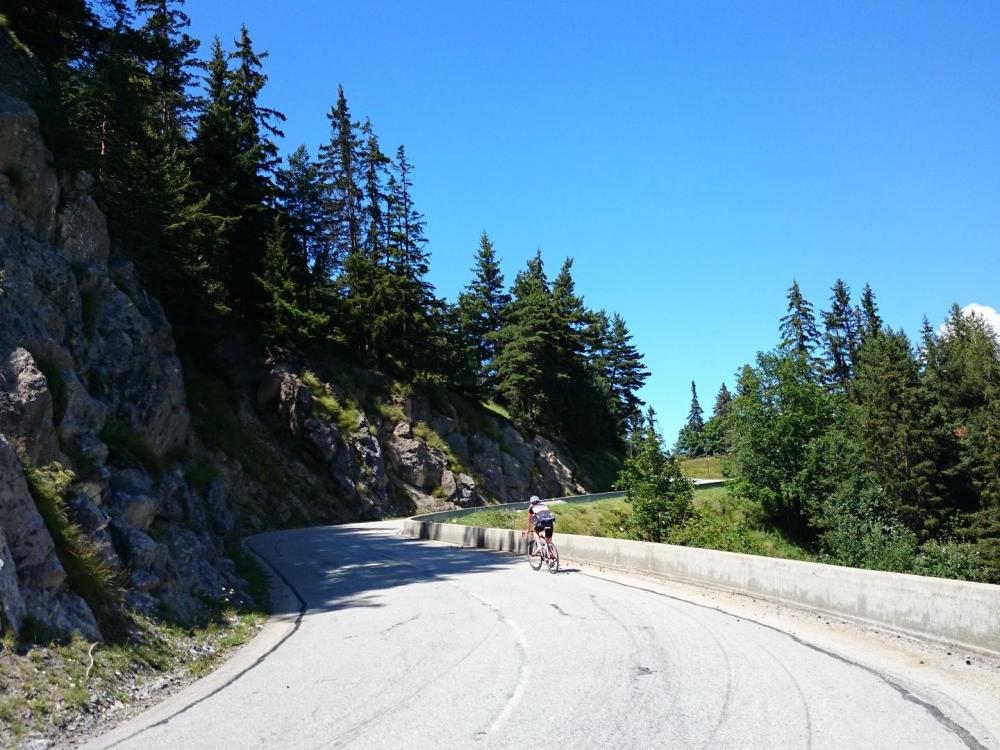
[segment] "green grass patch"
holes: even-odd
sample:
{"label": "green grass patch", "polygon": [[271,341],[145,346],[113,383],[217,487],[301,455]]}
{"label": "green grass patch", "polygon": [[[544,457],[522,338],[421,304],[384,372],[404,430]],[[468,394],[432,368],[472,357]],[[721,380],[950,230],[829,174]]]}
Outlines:
{"label": "green grass patch", "polygon": [[413,424],[412,431],[414,436],[440,451],[446,456],[451,470],[456,473],[463,473],[468,474],[468,470],[448,443],[426,423],[421,421]]}
{"label": "green grass patch", "polygon": [[343,402],[339,401],[327,390],[326,386],[314,372],[307,370],[302,373],[302,380],[310,389],[313,396],[314,412],[334,422],[343,434],[351,434],[357,430],[359,411],[356,404],[350,398],[345,398]]}
{"label": "green grass patch", "polygon": [[83,597],[103,625],[115,625],[114,613],[119,603],[122,582],[119,575],[108,566],[86,534],[75,524],[70,521],[67,512],[65,495],[75,476],[56,463],[44,468],[26,466],[24,472],[27,483],[40,515],[53,541],[58,556],[66,573],[68,584],[73,591]]}
{"label": "green grass patch", "polygon": [[[757,513],[745,502],[730,497],[726,487],[695,489],[693,504],[695,512],[684,524],[672,530],[668,543],[751,554],[802,560],[816,560],[809,551],[775,531],[761,528],[757,524]],[[556,532],[600,537],[633,538],[629,532],[630,504],[623,498],[597,501],[591,503],[557,504],[550,506],[557,517]],[[447,521],[455,524],[507,529],[523,529],[526,521],[526,511],[485,509]]]}
{"label": "green grass patch", "polygon": [[503,406],[493,401],[489,401],[482,404],[483,408],[499,416],[508,422],[512,421],[509,411]]}
{"label": "green grass patch", "polygon": [[720,479],[725,478],[726,464],[726,458],[722,456],[707,456],[698,458],[682,459],[679,462],[682,473],[689,478],[710,479]]}
{"label": "green grass patch", "polygon": [[109,449],[109,461],[117,466],[141,468],[152,474],[157,475],[162,471],[163,465],[161,457],[155,453],[148,443],[126,423],[114,417],[109,417],[101,431],[99,436]]}

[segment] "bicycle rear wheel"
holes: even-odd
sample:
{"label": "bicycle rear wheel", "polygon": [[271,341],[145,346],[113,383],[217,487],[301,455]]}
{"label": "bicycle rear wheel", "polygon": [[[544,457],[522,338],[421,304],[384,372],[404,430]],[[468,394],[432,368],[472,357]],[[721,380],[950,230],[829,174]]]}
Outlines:
{"label": "bicycle rear wheel", "polygon": [[541,569],[542,565],[541,549],[533,539],[528,541],[527,557],[529,564],[533,570],[537,571]]}
{"label": "bicycle rear wheel", "polygon": [[559,556],[558,551],[554,543],[548,543],[548,556],[546,561],[548,566],[549,573],[556,573],[559,568]]}

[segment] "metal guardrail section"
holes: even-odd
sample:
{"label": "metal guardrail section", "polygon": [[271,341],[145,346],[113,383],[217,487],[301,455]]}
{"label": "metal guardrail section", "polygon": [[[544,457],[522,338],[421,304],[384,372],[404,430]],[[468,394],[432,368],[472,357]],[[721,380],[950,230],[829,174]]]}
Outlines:
{"label": "metal guardrail section", "polygon": [[[869,570],[629,540],[559,534],[561,557],[615,569],[657,576],[768,599],[777,602],[807,608],[889,630],[1000,656],[1000,586]],[[483,509],[474,508],[413,517],[404,523],[403,534],[414,538],[519,553],[526,551],[518,530],[492,529],[441,522]],[[623,493],[602,493],[556,499],[574,504],[621,497]],[[489,507],[519,510],[528,506],[523,502]]]}

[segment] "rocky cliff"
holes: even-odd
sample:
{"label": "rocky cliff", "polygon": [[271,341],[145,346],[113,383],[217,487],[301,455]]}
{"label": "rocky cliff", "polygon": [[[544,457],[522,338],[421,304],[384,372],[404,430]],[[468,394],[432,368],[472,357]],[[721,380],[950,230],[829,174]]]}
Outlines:
{"label": "rocky cliff", "polygon": [[[209,601],[246,596],[225,550],[240,534],[272,527],[381,517],[424,509],[477,505],[490,501],[583,492],[565,452],[543,438],[526,439],[505,420],[475,405],[348,368],[323,369],[289,357],[269,358],[252,347],[220,356],[234,375],[229,381],[181,366],[166,316],[157,301],[144,292],[133,265],[111,243],[87,174],[60,174],[44,144],[35,112],[23,101],[0,90],[0,630],[17,633],[27,626],[99,639],[108,605],[193,623]],[[110,600],[104,597],[100,587],[116,589]]]}

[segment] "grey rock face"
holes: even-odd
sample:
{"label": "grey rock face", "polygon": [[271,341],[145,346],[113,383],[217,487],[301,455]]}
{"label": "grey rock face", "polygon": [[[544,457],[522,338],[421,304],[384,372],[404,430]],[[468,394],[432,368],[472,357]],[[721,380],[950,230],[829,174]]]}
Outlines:
{"label": "grey rock face", "polygon": [[61,457],[53,421],[53,402],[47,381],[30,353],[25,349],[19,347],[7,352],[0,350],[0,432],[18,447],[25,459],[33,464],[46,464]]}
{"label": "grey rock face", "polygon": [[[16,572],[18,587],[26,612],[48,626],[63,632],[77,631],[90,638],[100,639],[100,631],[92,613],[83,600],[65,588],[66,574],[59,560],[51,537],[36,507],[23,475],[19,459],[4,437],[0,435],[0,531],[6,539],[10,563]],[[0,607],[7,611],[16,611],[18,607],[16,597],[0,601]]]}
{"label": "grey rock face", "polygon": [[25,605],[20,590],[13,559],[2,528],[0,528],[0,632],[12,631],[16,635],[19,631],[26,612]]}
{"label": "grey rock face", "polygon": [[40,133],[37,116],[26,103],[0,92],[0,172],[7,176],[8,184],[9,204],[17,221],[36,238],[49,242],[54,239],[59,190],[51,153],[45,147]]}

